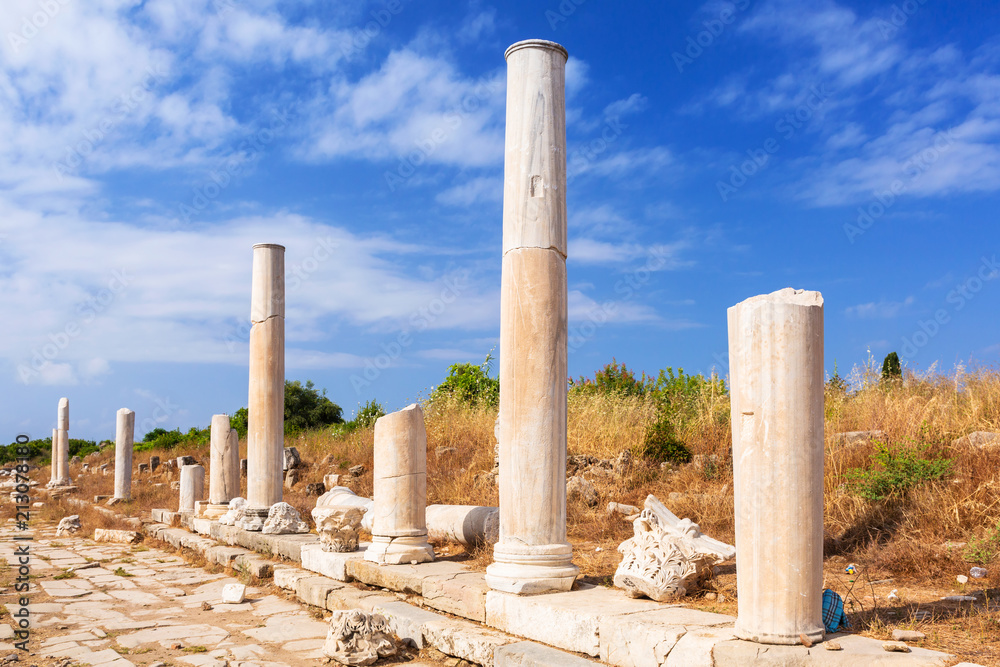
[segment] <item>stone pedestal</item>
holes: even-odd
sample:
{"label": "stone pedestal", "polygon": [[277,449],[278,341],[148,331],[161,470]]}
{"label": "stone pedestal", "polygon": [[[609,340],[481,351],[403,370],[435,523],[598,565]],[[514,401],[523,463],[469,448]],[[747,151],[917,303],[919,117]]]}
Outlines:
{"label": "stone pedestal", "polygon": [[261,530],[272,505],[282,501],[284,444],[283,433],[284,403],[284,319],[285,313],[284,246],[272,244],[257,244],[253,248],[248,417],[248,504],[239,526],[246,530]]}
{"label": "stone pedestal", "polygon": [[376,420],[374,438],[374,500],[372,514],[372,543],[366,551],[364,559],[382,564],[394,564],[433,561],[433,550],[427,541],[426,515],[426,434],[422,411],[418,405],[413,404],[404,409],[384,416]]}
{"label": "stone pedestal", "polygon": [[824,361],[823,300],[819,292],[786,289],[749,299],[728,310],[735,508],[738,615],[735,631],[740,638],[767,644],[798,644],[802,635],[816,643],[825,635],[822,619],[823,565]]}
{"label": "stone pedestal", "polygon": [[178,511],[182,514],[193,514],[195,511],[195,502],[204,500],[204,479],[205,473],[204,468],[200,465],[184,465],[180,471],[180,493],[179,507]]}
{"label": "stone pedestal", "polygon": [[501,293],[499,455],[500,539],[494,549],[494,563],[487,568],[486,581],[492,589],[519,594],[569,590],[578,574],[566,536],[567,293],[566,158],[564,80],[567,52],[558,43],[531,39],[511,46],[506,53],[508,72],[503,217],[503,249]]}
{"label": "stone pedestal", "polygon": [[116,424],[115,467],[115,476],[114,499],[119,500],[131,500],[132,469],[135,413],[127,408],[122,408],[117,411]]}
{"label": "stone pedestal", "polygon": [[230,500],[240,495],[240,483],[238,433],[230,425],[230,419],[227,414],[213,415],[211,426],[211,440],[209,502],[204,514],[207,519],[220,517],[228,512]]}

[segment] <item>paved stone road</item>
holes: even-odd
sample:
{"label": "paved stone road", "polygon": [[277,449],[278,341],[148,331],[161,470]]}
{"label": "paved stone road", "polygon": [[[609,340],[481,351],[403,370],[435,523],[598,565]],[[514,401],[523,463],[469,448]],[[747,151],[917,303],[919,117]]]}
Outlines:
{"label": "paved stone road", "polygon": [[[162,663],[177,665],[248,667],[274,667],[324,664],[327,660],[321,650],[329,624],[307,606],[248,586],[246,603],[221,604],[221,587],[238,579],[189,565],[179,556],[142,545],[99,544],[79,537],[55,537],[53,528],[36,529],[31,544],[31,572],[34,584],[30,607],[32,627],[29,656],[22,656],[22,664],[87,664],[97,667],[124,667]],[[0,621],[0,657],[14,651],[10,613],[16,610],[13,582],[17,568],[12,529],[0,526],[0,554],[10,566],[2,575],[4,589],[2,600],[8,612]],[[441,661],[421,658],[422,662],[407,662],[411,667],[446,664]],[[56,579],[69,570],[72,576]]]}

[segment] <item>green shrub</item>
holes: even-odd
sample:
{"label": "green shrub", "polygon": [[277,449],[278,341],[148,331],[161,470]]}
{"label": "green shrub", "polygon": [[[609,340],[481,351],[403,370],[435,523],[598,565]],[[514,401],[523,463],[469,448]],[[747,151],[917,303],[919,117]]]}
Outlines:
{"label": "green shrub", "polygon": [[980,565],[989,565],[1000,553],[1000,522],[995,527],[988,532],[983,538],[975,537],[970,538],[963,552],[963,559],[968,562]]}
{"label": "green shrub", "polygon": [[593,380],[582,376],[575,381],[570,378],[570,390],[580,393],[593,394],[616,394],[626,396],[641,396],[645,394],[650,386],[652,380],[643,373],[639,378],[623,364],[619,364],[614,357],[612,361],[596,372]]}
{"label": "green shrub", "polygon": [[647,430],[642,448],[639,454],[643,457],[651,461],[681,464],[690,462],[692,457],[691,452],[683,442],[676,436],[673,425],[667,418],[661,418]]}
{"label": "green shrub", "polygon": [[496,406],[499,402],[499,379],[489,377],[493,356],[489,353],[482,364],[462,363],[449,366],[449,373],[445,380],[432,392],[431,401],[449,396],[469,405],[479,405]]}
{"label": "green shrub", "polygon": [[370,426],[374,426],[376,420],[386,414],[382,405],[374,399],[372,399],[360,407],[360,408],[353,422],[360,428],[365,428]]}
{"label": "green shrub", "polygon": [[848,488],[863,498],[874,501],[903,497],[912,488],[926,482],[943,478],[951,471],[953,460],[936,455],[928,458],[930,444],[920,444],[912,441],[908,443],[890,444],[875,441],[876,452],[872,454],[870,466],[865,468],[854,468],[846,472]]}
{"label": "green shrub", "polygon": [[343,422],[341,407],[327,398],[325,389],[320,392],[315,389],[312,381],[307,381],[304,386],[300,381],[286,382],[284,393],[284,417],[285,433],[293,433]]}
{"label": "green shrub", "polygon": [[881,372],[881,377],[883,381],[896,381],[902,379],[902,371],[900,361],[897,353],[894,351],[888,354],[884,359]]}

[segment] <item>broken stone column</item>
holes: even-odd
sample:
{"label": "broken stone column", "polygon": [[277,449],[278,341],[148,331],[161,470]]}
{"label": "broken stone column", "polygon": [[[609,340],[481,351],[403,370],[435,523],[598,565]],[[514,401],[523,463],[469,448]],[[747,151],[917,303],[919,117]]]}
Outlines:
{"label": "broken stone column", "polygon": [[195,510],[195,503],[204,500],[204,468],[200,465],[184,465],[180,471],[180,481],[179,512],[183,514],[193,514]]}
{"label": "broken stone column", "polygon": [[272,505],[282,501],[284,445],[284,318],[285,312],[284,247],[276,244],[256,244],[253,249],[248,418],[248,504],[239,526],[245,530],[258,531],[262,529]]}
{"label": "broken stone column", "polygon": [[824,332],[823,299],[819,292],[788,289],[754,297],[728,309],[735,507],[738,617],[734,632],[741,638],[767,644],[798,644],[803,636],[814,643],[823,639],[822,604],[823,580]]}
{"label": "broken stone column", "polygon": [[427,541],[426,509],[426,434],[422,411],[419,405],[412,404],[405,409],[383,416],[376,421],[374,435],[374,466],[373,475],[374,497],[372,519],[372,543],[365,552],[365,559],[382,564],[394,564],[432,561],[434,557],[433,549]]}
{"label": "broken stone column", "polygon": [[236,430],[231,428],[229,415],[222,414],[213,416],[211,424],[209,504],[204,514],[207,519],[220,517],[228,512],[230,500],[240,495],[240,483],[238,434]]}
{"label": "broken stone column", "polygon": [[117,411],[116,428],[115,461],[115,476],[114,499],[119,500],[131,500],[132,467],[134,436],[134,428],[135,412],[126,408],[122,408]]}
{"label": "broken stone column", "polygon": [[69,440],[68,436],[69,418],[69,412],[68,399],[64,397],[59,400],[57,412],[57,426],[53,442],[53,448],[52,468],[55,478],[50,482],[50,486],[67,486],[73,484],[69,474]]}
{"label": "broken stone column", "polygon": [[570,590],[578,572],[566,534],[567,338],[565,68],[568,53],[561,45],[541,40],[528,40],[511,45],[505,55],[508,65],[503,215],[500,357],[500,464],[499,468],[500,538],[494,549],[494,562],[487,568],[486,581],[494,590],[523,594]]}

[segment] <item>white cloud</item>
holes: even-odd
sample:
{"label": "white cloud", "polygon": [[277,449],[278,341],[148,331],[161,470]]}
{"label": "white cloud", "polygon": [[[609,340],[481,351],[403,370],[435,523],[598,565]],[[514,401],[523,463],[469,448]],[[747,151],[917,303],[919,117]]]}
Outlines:
{"label": "white cloud", "polygon": [[501,176],[496,177],[478,177],[461,184],[450,187],[436,196],[436,201],[449,206],[462,207],[467,207],[480,202],[502,202],[503,188],[503,180]]}
{"label": "white cloud", "polygon": [[901,302],[895,301],[889,301],[871,302],[849,307],[845,309],[845,313],[849,316],[861,319],[890,319],[895,317],[904,312],[907,308],[915,303],[915,298],[910,296]]}

